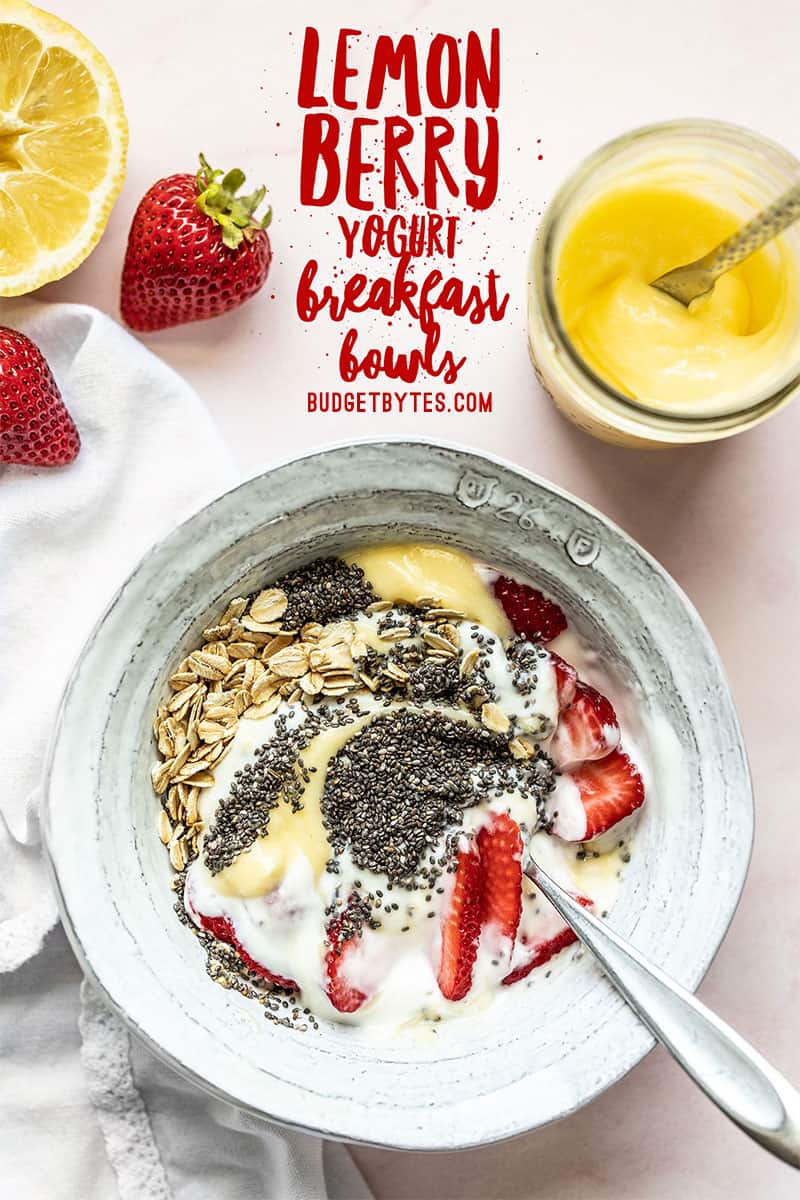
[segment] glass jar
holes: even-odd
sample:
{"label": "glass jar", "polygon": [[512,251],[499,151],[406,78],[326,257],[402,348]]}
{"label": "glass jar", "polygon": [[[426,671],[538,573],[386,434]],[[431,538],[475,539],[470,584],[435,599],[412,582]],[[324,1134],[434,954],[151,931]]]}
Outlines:
{"label": "glass jar", "polygon": [[648,185],[664,183],[705,198],[744,221],[800,180],[800,163],[783,148],[741,127],[703,120],[687,120],[640,128],[609,143],[590,156],[564,183],[545,213],[530,254],[528,290],[529,348],[538,378],[561,412],[588,433],[608,441],[631,446],[667,446],[720,439],[751,428],[785,405],[800,389],[800,221],[762,252],[779,253],[791,269],[787,287],[798,292],[793,330],[772,371],[744,381],[738,393],[717,406],[704,404],[702,412],[624,394],[594,372],[579,354],[564,328],[556,302],[555,275],[564,239],[586,208],[601,195],[637,181]]}

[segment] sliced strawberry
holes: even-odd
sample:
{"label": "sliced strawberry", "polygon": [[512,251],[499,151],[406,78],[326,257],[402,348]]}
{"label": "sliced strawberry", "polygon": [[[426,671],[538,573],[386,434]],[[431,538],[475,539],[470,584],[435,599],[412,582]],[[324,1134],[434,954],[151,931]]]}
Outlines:
{"label": "sliced strawberry", "polygon": [[326,991],[331,1004],[340,1012],[351,1013],[360,1008],[367,999],[367,995],[348,981],[346,977],[345,965],[348,956],[358,943],[358,936],[343,938],[345,918],[337,918],[330,924],[327,931],[328,947],[325,957]]}
{"label": "sliced strawberry", "polygon": [[599,836],[640,807],[645,798],[643,781],[639,770],[623,751],[616,749],[599,761],[586,763],[558,777],[548,807],[553,817],[552,832],[561,839],[572,842],[584,842]]}
{"label": "sliced strawberry", "polygon": [[461,1000],[470,989],[473,969],[476,958],[481,925],[482,893],[482,869],[476,844],[472,842],[467,850],[460,850],[449,906],[443,921],[441,941],[441,955],[438,976],[439,987],[444,997],[453,1001]]}
{"label": "sliced strawberry", "polygon": [[288,989],[297,990],[298,985],[294,982],[275,974],[254,959],[249,954],[244,948],[236,935],[232,922],[227,917],[212,917],[196,913],[202,928],[210,933],[219,940],[233,947],[246,966],[269,983]]}
{"label": "sliced strawberry", "polygon": [[493,588],[496,597],[502,606],[514,630],[518,635],[534,641],[549,642],[567,628],[567,620],[560,607],[535,588],[501,575],[494,581]]}
{"label": "sliced strawberry", "polygon": [[476,839],[480,857],[482,877],[481,927],[493,926],[501,936],[514,941],[521,914],[522,896],[521,888],[522,878],[521,864],[523,845],[518,824],[507,813],[490,813],[490,822],[481,828]]}
{"label": "sliced strawberry", "polygon": [[[578,940],[576,935],[566,923],[562,923],[562,927],[554,934],[540,941],[529,943],[523,939],[523,944],[529,950],[530,956],[527,960],[516,967],[501,981],[505,985],[510,985],[528,976],[533,969],[547,962],[563,949],[573,944]],[[575,899],[583,906],[587,908],[593,908],[593,902],[590,898],[580,895],[575,895]]]}
{"label": "sliced strawberry", "polygon": [[618,745],[620,736],[618,721],[613,707],[606,697],[583,682],[577,684],[574,699],[561,714],[548,751],[555,764],[562,770],[587,761],[603,758]]}
{"label": "sliced strawberry", "polygon": [[569,706],[575,695],[578,678],[577,670],[569,663],[554,651],[548,651],[555,672],[558,703],[560,712]]}

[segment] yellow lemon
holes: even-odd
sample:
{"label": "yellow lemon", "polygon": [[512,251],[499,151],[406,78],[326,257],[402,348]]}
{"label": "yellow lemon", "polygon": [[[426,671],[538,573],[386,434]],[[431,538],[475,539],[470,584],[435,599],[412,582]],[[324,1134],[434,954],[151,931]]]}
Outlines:
{"label": "yellow lemon", "polygon": [[70,272],[86,258],[101,236],[124,179],[128,127],[117,82],[106,60],[82,34],[56,17],[22,0],[0,0],[0,297],[24,294]]}

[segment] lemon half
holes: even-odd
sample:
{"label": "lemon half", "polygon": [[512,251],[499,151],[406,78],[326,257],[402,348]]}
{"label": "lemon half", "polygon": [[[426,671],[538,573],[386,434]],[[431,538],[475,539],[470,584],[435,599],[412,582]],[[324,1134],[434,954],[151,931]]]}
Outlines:
{"label": "lemon half", "polygon": [[124,178],[128,128],[118,84],[106,60],[82,34],[56,17],[22,0],[0,0],[0,296],[21,295],[69,273],[86,258],[101,236]]}

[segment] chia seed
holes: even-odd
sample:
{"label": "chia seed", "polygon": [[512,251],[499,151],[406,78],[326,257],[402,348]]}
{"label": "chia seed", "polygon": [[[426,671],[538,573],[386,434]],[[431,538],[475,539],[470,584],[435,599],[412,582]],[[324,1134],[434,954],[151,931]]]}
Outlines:
{"label": "chia seed", "polygon": [[454,659],[444,662],[433,659],[426,659],[410,674],[409,687],[414,700],[421,701],[433,699],[455,702],[462,682],[459,675],[458,661]]}
{"label": "chia seed", "polygon": [[[348,848],[357,867],[388,875],[389,882],[408,889],[430,889],[442,870],[454,869],[458,851],[458,836],[464,810],[478,803],[487,794],[505,792],[513,772],[514,786],[531,796],[540,808],[551,785],[551,776],[532,760],[520,765],[510,758],[506,738],[482,727],[446,717],[436,712],[407,710],[378,717],[356,734],[329,764],[322,796],[322,816],[336,857]],[[444,853],[430,866],[430,848],[450,829]]]}
{"label": "chia seed", "polygon": [[307,623],[313,621],[323,624],[337,620],[351,617],[377,600],[377,596],[360,568],[337,558],[321,558],[304,567],[281,578],[274,586],[283,590],[288,597],[288,604],[282,619],[283,626],[288,629],[300,629]]}

